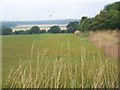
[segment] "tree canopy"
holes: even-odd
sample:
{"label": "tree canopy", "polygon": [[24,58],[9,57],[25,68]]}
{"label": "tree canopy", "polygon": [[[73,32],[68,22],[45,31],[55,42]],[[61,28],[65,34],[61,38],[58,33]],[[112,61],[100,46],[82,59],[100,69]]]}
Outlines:
{"label": "tree canopy", "polygon": [[99,11],[101,12],[94,17],[93,18],[83,17],[82,18],[80,22],[80,25],[79,30],[83,31],[90,30],[103,30],[107,29],[105,30],[110,29],[120,29],[120,1],[118,2],[117,2],[110,4],[106,5],[102,11]]}
{"label": "tree canopy", "polygon": [[8,35],[12,34],[12,29],[10,28],[6,28],[8,27],[2,29],[2,35]]}
{"label": "tree canopy", "polygon": [[48,33],[54,33],[52,34],[59,33],[60,33],[61,30],[59,26],[54,26],[50,27],[50,29],[48,31]]}
{"label": "tree canopy", "polygon": [[28,33],[31,34],[39,34],[41,31],[39,27],[38,26],[35,26],[31,27],[31,28]]}
{"label": "tree canopy", "polygon": [[79,29],[79,24],[78,26],[79,22],[74,21],[76,22],[71,22],[66,26],[67,28],[67,32],[70,33],[74,33],[75,31],[75,30]]}
{"label": "tree canopy", "polygon": [[32,27],[31,28],[31,29],[24,31],[23,30],[15,31],[14,34],[20,34],[18,35],[23,34],[41,34],[46,33],[46,30],[41,30],[38,26],[34,26]]}

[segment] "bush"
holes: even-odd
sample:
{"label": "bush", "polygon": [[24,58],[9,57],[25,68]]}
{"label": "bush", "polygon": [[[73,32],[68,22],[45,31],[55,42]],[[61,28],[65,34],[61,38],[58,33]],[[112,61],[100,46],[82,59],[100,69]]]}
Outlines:
{"label": "bush", "polygon": [[61,30],[60,33],[67,33],[67,30]]}
{"label": "bush", "polygon": [[40,34],[41,33],[46,33],[46,30],[41,30]]}
{"label": "bush", "polygon": [[22,34],[26,34],[26,31],[21,30],[19,31],[15,31],[14,34],[18,34],[18,35]]}
{"label": "bush", "polygon": [[66,26],[67,28],[67,33],[73,33],[77,30],[79,29],[79,25],[77,24],[80,22],[78,22],[74,21],[76,22],[71,22]]}
{"label": "bush", "polygon": [[2,31],[2,35],[8,35],[12,34],[12,29],[10,28],[3,28]]}
{"label": "bush", "polygon": [[52,34],[56,33],[60,33],[61,29],[60,30],[59,26],[54,26],[50,27],[50,29],[48,31],[48,33],[54,33]]}
{"label": "bush", "polygon": [[39,27],[38,26],[34,26],[27,32],[30,34],[39,34],[41,31]]}

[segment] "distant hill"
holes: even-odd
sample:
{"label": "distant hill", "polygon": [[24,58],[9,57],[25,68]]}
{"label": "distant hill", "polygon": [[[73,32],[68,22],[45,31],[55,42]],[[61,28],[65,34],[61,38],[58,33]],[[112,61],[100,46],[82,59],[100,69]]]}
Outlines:
{"label": "distant hill", "polygon": [[3,21],[2,24],[3,27],[12,27],[17,25],[28,24],[68,24],[70,22],[74,21],[78,21],[79,23],[80,19],[61,19],[59,20],[47,20],[33,21]]}
{"label": "distant hill", "polygon": [[80,21],[80,19],[62,19],[60,20],[48,20],[34,21],[16,21],[16,24],[67,24],[72,21]]}

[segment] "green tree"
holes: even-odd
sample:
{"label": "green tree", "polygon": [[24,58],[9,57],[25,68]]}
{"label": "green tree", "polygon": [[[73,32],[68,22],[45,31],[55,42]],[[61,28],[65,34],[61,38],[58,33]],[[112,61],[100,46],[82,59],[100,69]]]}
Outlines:
{"label": "green tree", "polygon": [[67,30],[61,30],[60,34],[61,33],[67,33]]}
{"label": "green tree", "polygon": [[82,17],[80,24],[80,29],[79,27],[80,31],[84,31],[83,32],[91,29],[91,25],[92,19],[86,17]]}
{"label": "green tree", "polygon": [[19,31],[15,31],[14,34],[21,35],[22,34],[26,34],[26,31],[20,30]]}
{"label": "green tree", "polygon": [[46,33],[46,30],[41,30],[40,34],[41,33]]}
{"label": "green tree", "polygon": [[61,29],[60,30],[59,26],[54,26],[50,27],[50,29],[48,31],[48,33],[54,33],[52,34],[56,33],[60,33]]}
{"label": "green tree", "polygon": [[67,32],[69,33],[73,33],[77,30],[79,29],[79,24],[78,26],[79,22],[74,21],[76,22],[71,22],[66,26],[67,28]]}
{"label": "green tree", "polygon": [[12,34],[12,29],[10,28],[2,28],[2,35],[8,35]]}
{"label": "green tree", "polygon": [[34,26],[28,31],[26,31],[30,34],[40,34],[41,31],[39,27],[38,26]]}
{"label": "green tree", "polygon": [[102,11],[100,11],[100,13],[96,15],[96,16],[92,18],[82,17],[81,22],[80,20],[80,24],[79,27],[80,25],[80,29],[81,31],[92,30],[105,30],[112,29],[112,30],[116,29],[120,30],[120,2],[116,2],[111,4],[106,5]]}

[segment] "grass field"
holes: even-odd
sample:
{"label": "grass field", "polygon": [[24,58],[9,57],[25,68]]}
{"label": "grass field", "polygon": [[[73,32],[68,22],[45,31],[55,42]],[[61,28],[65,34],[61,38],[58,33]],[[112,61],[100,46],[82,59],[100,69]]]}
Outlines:
{"label": "grass field", "polygon": [[2,41],[2,71],[3,87],[10,88],[14,87],[21,88],[52,88],[88,88],[92,87],[97,88],[95,87],[104,88],[102,87],[113,88],[118,87],[118,67],[117,60],[113,58],[109,58],[108,56],[105,56],[104,51],[95,46],[84,37],[83,39],[83,36],[76,36],[73,34],[44,34],[40,35],[17,35],[3,36]]}

